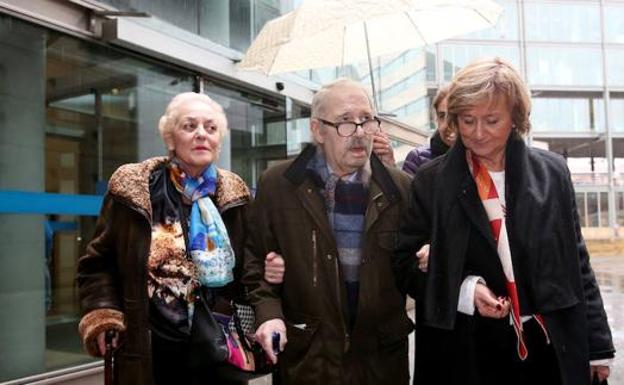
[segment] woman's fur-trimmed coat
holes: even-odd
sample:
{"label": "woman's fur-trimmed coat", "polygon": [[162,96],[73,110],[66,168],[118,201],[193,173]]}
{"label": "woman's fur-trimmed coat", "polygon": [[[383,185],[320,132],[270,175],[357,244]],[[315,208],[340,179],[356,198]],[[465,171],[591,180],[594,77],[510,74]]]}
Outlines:
{"label": "woman's fur-trimmed coat", "polygon": [[[86,253],[79,261],[77,279],[83,316],[79,325],[79,331],[85,347],[91,355],[99,356],[96,339],[99,333],[110,328],[123,332],[121,345],[116,353],[115,380],[117,384],[147,385],[152,384],[152,371],[151,348],[148,316],[147,261],[150,251],[152,223],[152,208],[149,190],[150,177],[154,171],[166,164],[167,158],[151,158],[141,163],[123,165],[112,175],[96,227],[94,237],[87,247]],[[248,188],[239,176],[229,171],[218,169],[217,189],[214,201],[227,228],[231,243],[237,257],[234,275],[233,289],[242,296],[242,289],[238,284],[242,268],[243,244],[246,232],[246,211],[251,198]]]}

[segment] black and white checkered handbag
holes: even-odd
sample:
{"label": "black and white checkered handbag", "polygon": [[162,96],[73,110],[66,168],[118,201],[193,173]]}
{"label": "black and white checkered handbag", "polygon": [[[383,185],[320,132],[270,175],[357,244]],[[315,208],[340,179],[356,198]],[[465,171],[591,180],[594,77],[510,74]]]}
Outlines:
{"label": "black and white checkered handbag", "polygon": [[[250,305],[234,303],[233,305],[236,312],[242,328],[246,335],[251,336],[255,333],[255,314],[253,309]],[[233,319],[229,322],[228,327],[231,332],[236,332],[236,326],[234,322],[234,317],[231,318]]]}

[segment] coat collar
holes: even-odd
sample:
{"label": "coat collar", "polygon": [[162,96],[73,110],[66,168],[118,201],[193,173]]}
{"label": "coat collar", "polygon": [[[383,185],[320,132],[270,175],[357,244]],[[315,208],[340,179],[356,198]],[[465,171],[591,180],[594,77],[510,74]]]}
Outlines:
{"label": "coat collar", "polygon": [[[401,199],[400,192],[396,184],[388,171],[379,159],[375,154],[371,154],[370,160],[371,170],[371,179],[377,183],[382,192],[386,197],[389,203],[395,203]],[[302,184],[306,178],[307,174],[306,172],[307,166],[311,159],[316,153],[317,149],[315,145],[309,144],[287,169],[283,175],[294,184],[298,186]]]}
{"label": "coat collar", "polygon": [[[149,188],[149,179],[151,174],[157,169],[164,166],[168,161],[168,157],[154,157],[139,163],[125,164],[118,168],[111,177],[109,183],[109,193],[115,197],[129,204],[133,207],[145,213],[151,221],[152,211]],[[236,173],[218,168],[217,171],[217,186],[215,204],[221,213],[231,207],[240,203],[246,203],[250,201],[251,195],[248,188],[242,179]]]}
{"label": "coat collar", "polygon": [[[308,145],[302,152],[291,164],[284,173],[285,178],[296,186],[295,192],[304,207],[310,214],[319,227],[322,233],[329,239],[334,239],[332,232],[327,219],[325,206],[317,191],[318,187],[307,174],[307,166],[317,150],[315,145]],[[370,158],[371,170],[371,180],[369,186],[369,201],[366,213],[366,220],[365,231],[369,230],[379,217],[382,211],[401,200],[400,190],[387,169],[373,153]]]}
{"label": "coat collar", "polygon": [[[457,198],[465,211],[467,216],[495,250],[497,246],[492,236],[487,215],[480,200],[473,178],[469,171],[466,159],[466,149],[459,137],[456,144],[450,149],[439,174],[443,181],[437,192],[450,205]],[[524,188],[524,176],[528,154],[524,140],[518,134],[512,133],[507,141],[505,159],[505,180],[506,186],[505,190],[507,206],[510,207],[518,191]]]}
{"label": "coat collar", "polygon": [[441,137],[440,132],[436,130],[430,141],[430,146],[432,158],[433,159],[442,155],[448,151],[450,147],[443,141]]}

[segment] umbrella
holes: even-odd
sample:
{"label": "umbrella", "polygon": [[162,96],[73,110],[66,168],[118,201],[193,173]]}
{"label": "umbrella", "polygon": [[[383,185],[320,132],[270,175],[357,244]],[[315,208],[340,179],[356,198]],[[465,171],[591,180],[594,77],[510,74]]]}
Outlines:
{"label": "umbrella", "polygon": [[376,95],[372,72],[371,57],[385,55],[435,43],[451,37],[494,26],[502,12],[502,7],[490,0],[306,0],[296,9],[267,23],[250,46],[238,67],[248,70],[256,70],[269,75],[279,73],[316,68],[347,65],[368,60],[375,104]]}

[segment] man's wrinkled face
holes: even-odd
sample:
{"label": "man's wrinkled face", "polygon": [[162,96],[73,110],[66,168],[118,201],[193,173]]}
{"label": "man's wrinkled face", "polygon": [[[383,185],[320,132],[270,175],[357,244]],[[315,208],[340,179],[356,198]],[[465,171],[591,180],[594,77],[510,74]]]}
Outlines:
{"label": "man's wrinkled face", "polygon": [[[317,119],[312,119],[312,131],[316,141],[323,148],[328,164],[337,175],[342,176],[352,173],[361,168],[368,162],[372,149],[373,135],[365,133],[362,127],[358,127],[354,134],[349,137],[339,136],[335,127],[322,123]],[[323,101],[319,118],[338,124],[342,122],[353,122],[360,123],[373,118],[374,113],[367,96],[362,89],[352,85],[344,85],[330,90]]]}

